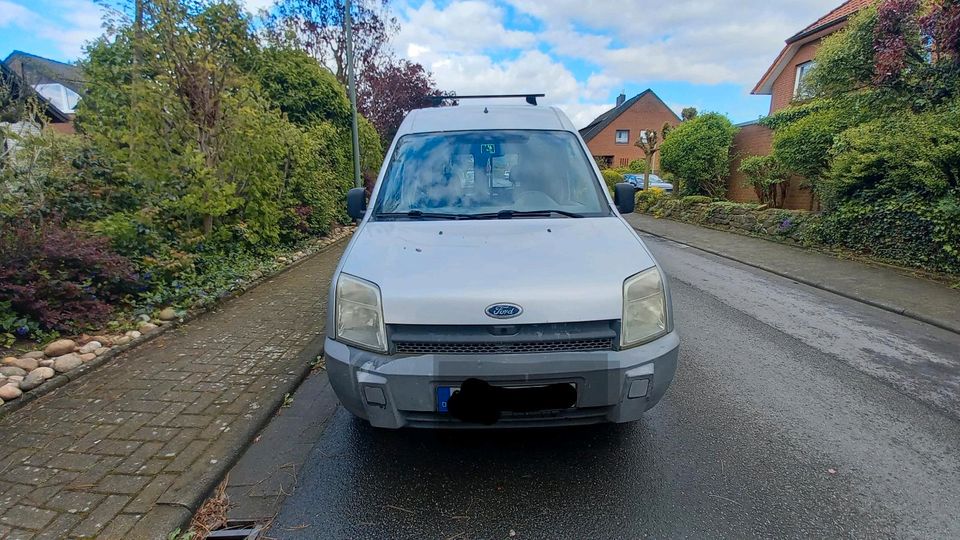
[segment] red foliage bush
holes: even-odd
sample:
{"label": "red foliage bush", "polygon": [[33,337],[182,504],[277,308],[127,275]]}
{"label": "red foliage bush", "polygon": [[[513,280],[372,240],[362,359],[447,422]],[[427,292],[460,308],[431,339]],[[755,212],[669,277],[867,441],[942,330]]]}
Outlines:
{"label": "red foliage bush", "polygon": [[0,301],[9,301],[14,311],[39,322],[44,329],[71,332],[105,322],[124,293],[131,291],[136,279],[131,261],[112,251],[108,239],[65,227],[57,220],[51,220],[39,228],[26,221],[0,229]]}
{"label": "red foliage bush", "polygon": [[920,35],[917,20],[917,12],[920,5],[919,0],[885,0],[877,7],[877,19],[874,38],[875,68],[874,83],[882,84],[898,77],[907,66],[907,56],[910,49],[909,39]]}

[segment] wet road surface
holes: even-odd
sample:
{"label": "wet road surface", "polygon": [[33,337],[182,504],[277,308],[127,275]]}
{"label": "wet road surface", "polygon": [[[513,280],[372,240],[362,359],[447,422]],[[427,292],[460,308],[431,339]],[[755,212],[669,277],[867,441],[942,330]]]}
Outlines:
{"label": "wet road surface", "polygon": [[557,430],[474,432],[381,431],[370,428],[339,408],[311,452],[294,492],[286,500],[269,533],[275,538],[521,538],[754,537],[897,537],[960,538],[960,336],[692,249],[654,238],[644,238],[671,278],[676,325],[681,333],[680,365],[673,385],[661,403],[637,423]]}

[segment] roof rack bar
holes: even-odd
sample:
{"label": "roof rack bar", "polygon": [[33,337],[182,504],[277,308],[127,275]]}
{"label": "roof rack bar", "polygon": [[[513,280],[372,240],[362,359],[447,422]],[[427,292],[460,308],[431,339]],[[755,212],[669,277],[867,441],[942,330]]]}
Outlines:
{"label": "roof rack bar", "polygon": [[479,99],[512,98],[525,98],[526,103],[533,105],[537,105],[537,98],[546,96],[542,93],[531,93],[529,94],[510,94],[488,95],[450,95],[426,96],[430,100],[433,107],[440,106],[444,100]]}

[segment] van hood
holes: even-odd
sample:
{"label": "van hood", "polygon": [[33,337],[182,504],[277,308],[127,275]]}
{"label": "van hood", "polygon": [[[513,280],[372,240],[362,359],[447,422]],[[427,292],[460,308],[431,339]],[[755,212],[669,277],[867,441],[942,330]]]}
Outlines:
{"label": "van hood", "polygon": [[[432,324],[443,325],[526,324],[620,319],[622,312],[622,283],[628,277],[652,266],[654,262],[634,231],[618,216],[598,218],[510,219],[473,221],[411,221],[367,222],[360,227],[349,247],[341,271],[376,283],[381,291],[385,323],[390,324]],[[499,302],[522,306],[521,315],[505,320],[494,319],[486,314],[486,308]]]}

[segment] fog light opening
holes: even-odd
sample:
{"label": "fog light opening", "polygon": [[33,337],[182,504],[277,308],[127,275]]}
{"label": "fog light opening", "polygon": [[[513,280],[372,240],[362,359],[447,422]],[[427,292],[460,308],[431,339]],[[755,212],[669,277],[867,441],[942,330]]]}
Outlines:
{"label": "fog light opening", "polygon": [[638,379],[631,382],[628,392],[628,398],[632,399],[646,397],[647,395],[650,379],[642,378],[644,379]]}
{"label": "fog light opening", "polygon": [[384,388],[371,386],[363,386],[364,398],[367,404],[379,406],[386,406],[386,398],[383,389]]}

